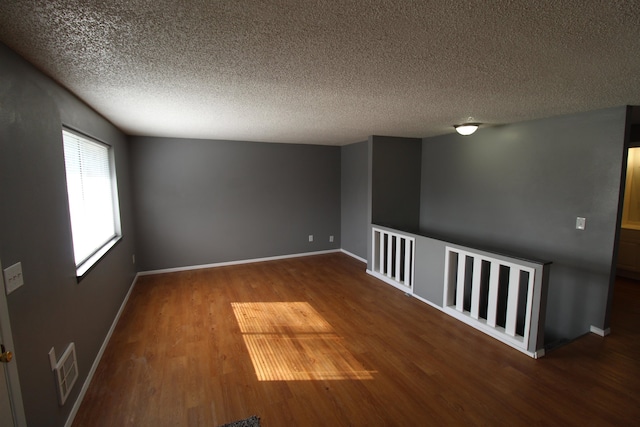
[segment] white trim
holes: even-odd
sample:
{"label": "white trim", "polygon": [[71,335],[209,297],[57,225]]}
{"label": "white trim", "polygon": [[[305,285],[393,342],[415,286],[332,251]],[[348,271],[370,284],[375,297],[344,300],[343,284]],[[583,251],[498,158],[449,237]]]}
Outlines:
{"label": "white trim", "polygon": [[97,250],[94,254],[90,256],[78,266],[76,268],[76,276],[80,278],[84,276],[93,266],[97,264],[99,260],[117,244],[122,237],[121,235],[116,235]]}
{"label": "white trim", "polygon": [[65,350],[59,360],[55,360],[55,350],[53,347],[49,353],[50,362],[56,362],[52,366],[52,370],[55,375],[60,407],[64,405],[66,401],[79,377],[79,374],[77,364],[77,359],[74,342],[71,342]]}
{"label": "white trim", "polygon": [[366,272],[376,278],[398,289],[403,291],[408,294],[412,295],[413,291],[409,286],[405,286],[386,276],[374,271],[367,269]]}
{"label": "white trim", "polygon": [[485,322],[478,322],[450,307],[446,307],[442,310],[447,314],[468,325],[479,331],[483,332],[501,342],[531,357],[536,358],[539,351],[528,351],[524,342],[524,340],[517,337],[510,337],[503,332],[504,328],[497,326],[495,327],[487,326]]}
{"label": "white trim", "polygon": [[444,313],[444,311],[442,307],[416,294],[412,294],[412,296],[424,303],[425,303],[438,310],[443,313]]}
{"label": "white trim", "polygon": [[412,292],[407,292],[407,288],[399,286],[395,282],[391,283],[390,281],[385,280],[385,276],[382,276],[368,269],[365,271],[370,275],[403,291],[407,294],[432,307],[444,313],[444,311],[442,307]]}
{"label": "white trim", "polygon": [[[395,287],[409,293],[413,293],[413,286],[415,278],[415,272],[416,246],[414,237],[374,226],[371,226],[371,261],[371,274],[378,278]],[[404,245],[405,251],[404,258],[401,263],[400,248]],[[400,279],[400,270],[403,266],[405,274],[402,282]],[[392,255],[394,246],[396,247],[395,260]],[[395,276],[393,276],[393,270],[395,266]],[[386,253],[386,266],[384,262],[385,257]],[[385,245],[385,235],[387,241]]]}
{"label": "white trim", "polygon": [[[9,398],[14,419],[14,425],[17,427],[26,427],[27,425],[22,396],[20,383],[18,366],[17,366],[20,355],[15,354],[12,363],[3,364],[0,369],[6,369],[7,381],[7,387],[10,393]],[[11,350],[15,348],[11,330],[10,319],[7,298],[5,293],[4,272],[1,261],[0,262],[0,305],[2,305],[2,317],[0,320],[0,336],[7,349]]]}
{"label": "white trim", "polygon": [[139,277],[141,276],[164,273],[193,270],[199,269],[251,263],[282,259],[316,255],[339,252],[341,251],[337,249],[335,250],[329,250],[272,257],[228,262],[194,266],[139,272],[136,275],[124,300],[121,305],[119,310],[96,357],[87,377],[65,424],[65,427],[71,427],[94,375],[105,350],[125,307]]}
{"label": "white trim", "polygon": [[219,267],[236,265],[254,263],[277,260],[317,255],[340,252],[339,248],[338,249],[328,250],[295,254],[261,258],[225,262],[188,266],[172,268],[154,270],[139,272],[137,276],[143,276],[157,274],[177,272],[202,269]]}
{"label": "white trim", "polygon": [[[498,335],[494,337],[491,330],[486,331],[475,326],[474,324],[467,321],[468,319],[462,316],[460,317],[454,315],[456,318],[478,330],[482,331],[495,338],[499,341],[535,359],[542,358],[545,354],[544,348],[538,350],[533,352],[528,351],[525,349],[513,346],[506,340],[502,336]],[[444,314],[450,315],[454,314],[444,308],[412,292],[406,292],[406,288],[404,289],[397,285],[397,283],[393,283],[389,280],[385,280],[385,276],[380,275],[367,269],[366,272],[376,278],[397,288],[397,289],[404,290],[407,295],[411,296],[428,305],[438,310]],[[456,313],[455,310],[450,310]]]}
{"label": "white trim", "polygon": [[608,328],[604,329],[604,330],[592,325],[590,327],[590,332],[600,336],[603,337],[608,336],[611,332],[610,328]]}
{"label": "white trim", "polygon": [[140,274],[138,273],[135,277],[115,317],[109,330],[97,355],[85,380],[78,396],[73,406],[65,424],[65,427],[71,427],[95,373],[112,335],[122,314],[134,287]]}
{"label": "white trim", "polygon": [[369,261],[356,255],[344,249],[340,249],[341,252],[364,263],[366,263]]}
{"label": "white trim", "polygon": [[[443,307],[444,312],[461,321],[535,358],[540,357],[537,340],[537,327],[540,314],[540,296],[545,275],[543,265],[513,258],[495,257],[484,252],[467,248],[452,247],[447,245],[445,249],[445,261]],[[488,284],[488,293],[487,314],[485,319],[479,318],[478,313],[479,296],[474,298],[473,291],[477,292],[480,284],[479,267],[481,262],[491,263]],[[504,326],[498,326],[496,322],[497,316],[500,269],[503,265],[509,267],[508,296],[506,303],[505,320]],[[524,328],[522,335],[515,333],[519,306],[519,297],[520,278],[522,271],[528,274],[527,292],[525,297]],[[469,257],[473,259],[474,270],[470,311],[464,310],[464,288],[468,274],[467,263]],[[452,301],[455,293],[456,300]]]}

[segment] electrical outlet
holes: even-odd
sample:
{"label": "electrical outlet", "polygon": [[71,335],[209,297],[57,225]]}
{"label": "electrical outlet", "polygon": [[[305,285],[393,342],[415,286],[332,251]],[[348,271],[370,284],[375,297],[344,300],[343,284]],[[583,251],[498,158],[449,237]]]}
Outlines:
{"label": "electrical outlet", "polygon": [[333,242],[334,241],[334,237],[335,236],[331,235],[329,237],[329,242]]}
{"label": "electrical outlet", "polygon": [[581,230],[585,230],[586,224],[586,218],[581,217],[577,217],[576,222],[576,229]]}
{"label": "electrical outlet", "polygon": [[308,238],[309,242],[313,242],[313,235],[309,235]]}
{"label": "electrical outlet", "polygon": [[132,254],[132,262],[134,265],[136,261],[135,258],[135,254]]}
{"label": "electrical outlet", "polygon": [[24,284],[24,282],[21,263],[19,262],[5,269],[4,270],[5,284],[6,290],[6,294],[9,294]]}

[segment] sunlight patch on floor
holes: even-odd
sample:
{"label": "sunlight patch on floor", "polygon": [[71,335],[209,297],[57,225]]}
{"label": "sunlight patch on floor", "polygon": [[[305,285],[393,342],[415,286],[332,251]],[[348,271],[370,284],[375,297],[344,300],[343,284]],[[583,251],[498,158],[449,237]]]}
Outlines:
{"label": "sunlight patch on floor", "polygon": [[330,324],[307,302],[255,302],[251,303],[232,303],[232,307],[251,358],[258,380],[263,381],[328,380],[366,380],[373,379],[371,371],[367,371],[343,345],[343,338],[336,334]]}

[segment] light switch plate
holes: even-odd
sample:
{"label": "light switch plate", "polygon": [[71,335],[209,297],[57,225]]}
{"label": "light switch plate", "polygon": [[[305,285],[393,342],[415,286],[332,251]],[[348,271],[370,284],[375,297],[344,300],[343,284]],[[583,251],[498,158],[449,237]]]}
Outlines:
{"label": "light switch plate", "polygon": [[24,284],[24,282],[21,263],[19,262],[4,269],[4,273],[6,292],[7,296],[9,294]]}
{"label": "light switch plate", "polygon": [[576,229],[581,230],[585,230],[586,224],[586,218],[581,217],[577,217],[576,222]]}

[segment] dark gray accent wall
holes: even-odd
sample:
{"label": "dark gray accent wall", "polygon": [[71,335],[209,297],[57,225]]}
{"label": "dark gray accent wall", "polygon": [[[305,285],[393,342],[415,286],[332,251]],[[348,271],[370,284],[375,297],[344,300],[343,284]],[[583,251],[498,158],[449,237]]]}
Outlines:
{"label": "dark gray accent wall", "polygon": [[343,249],[363,259],[367,259],[367,239],[370,221],[369,214],[368,186],[369,180],[368,154],[369,146],[368,141],[362,142],[341,147],[341,241]]}
{"label": "dark gray accent wall", "polygon": [[[340,147],[248,142],[136,137],[132,139],[132,164],[139,265],[142,270],[155,270],[294,254],[340,248]],[[307,241],[309,234],[314,236],[314,242]],[[333,234],[334,242],[328,241]]]}
{"label": "dark gray accent wall", "polygon": [[382,136],[372,136],[372,174],[371,178],[372,192],[372,223],[407,231],[418,231],[419,223],[421,172],[421,140],[416,138],[406,138]]}
{"label": "dark gray accent wall", "polygon": [[[420,217],[421,234],[443,236],[448,240],[501,252],[511,252],[533,258],[552,261],[545,329],[546,343],[551,346],[588,332],[591,325],[605,329],[605,318],[615,241],[624,150],[626,107],[605,110],[484,129],[467,138],[453,134],[423,139]],[[586,218],[586,231],[576,230],[575,223],[578,216]]]}
{"label": "dark gray accent wall", "polygon": [[[0,201],[0,252],[3,268],[21,261],[25,285],[7,296],[13,338],[27,420],[29,426],[63,426],[100,348],[134,278],[135,273],[132,257],[134,245],[129,185],[128,149],[124,135],[79,100],[47,78],[5,46],[0,43]],[[79,284],[76,280],[67,198],[62,138],[62,124],[72,127],[113,145],[115,154],[123,238]],[[75,342],[80,376],[65,406],[59,407],[54,378],[47,354],[53,346],[59,357],[70,342]]]}

